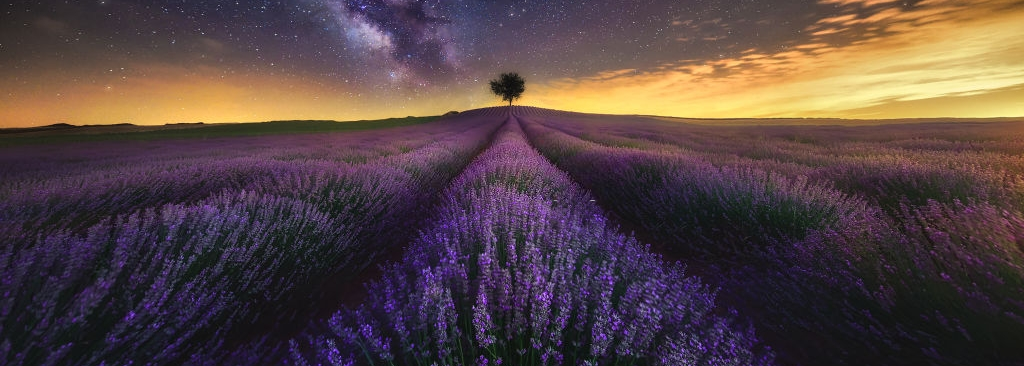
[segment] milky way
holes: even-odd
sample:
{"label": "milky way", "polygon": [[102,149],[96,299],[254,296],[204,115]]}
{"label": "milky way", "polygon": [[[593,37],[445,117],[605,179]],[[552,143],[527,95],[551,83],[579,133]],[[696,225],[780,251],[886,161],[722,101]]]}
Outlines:
{"label": "milky way", "polygon": [[[278,72],[316,76],[325,83],[350,81],[385,88],[397,81],[443,87],[492,75],[505,67],[523,68],[524,74],[545,77],[573,77],[610,68],[644,68],[669,60],[723,56],[760,43],[770,47],[796,35],[806,20],[788,13],[795,9],[813,8],[814,1],[794,2],[779,6],[744,0],[709,2],[656,1],[647,3],[612,1],[297,0],[289,1],[105,1],[40,1],[7,6],[3,29],[3,66],[15,69],[30,68],[42,61],[55,63],[57,67],[74,68],[58,61],[71,58],[96,65],[126,59],[167,60],[189,66],[211,65],[239,72]],[[766,28],[751,22],[733,23],[753,15],[774,25]]]}
{"label": "milky way", "polygon": [[[971,95],[998,90],[1016,96],[1024,69],[1012,38],[987,46],[970,31],[986,28],[999,34],[1024,33],[1009,17],[1024,13],[1020,0],[980,0],[969,4],[950,0],[650,0],[646,1],[440,0],[131,1],[127,0],[57,1],[12,1],[0,9],[0,77],[6,93],[0,96],[3,126],[63,121],[156,123],[198,119],[231,121],[276,118],[363,118],[470,108],[499,102],[486,93],[486,80],[504,71],[516,71],[526,77],[529,91],[523,101],[543,106],[605,112],[654,113],[689,116],[849,115],[851,110],[914,100]],[[928,95],[856,84],[854,76],[877,71],[831,62],[846,53],[882,58],[894,68],[910,68],[946,74],[949,65],[971,63],[969,58],[915,61],[921,53],[892,57],[894,47],[916,47],[920,44],[953,51],[970,48],[981,66],[955,71],[963,82],[946,89],[920,83],[920,90],[936,90]],[[857,100],[843,98],[811,105],[755,102],[770,97],[805,100],[795,82],[812,75],[820,80],[843,80],[842,88],[872,92]],[[749,94],[769,83],[788,93]],[[594,89],[622,96],[610,100],[585,93]],[[722,93],[734,93],[743,104],[731,103]],[[693,95],[695,90],[716,90],[716,94]],[[948,35],[938,40],[925,39],[938,34]],[[879,83],[904,77],[894,74]]]}

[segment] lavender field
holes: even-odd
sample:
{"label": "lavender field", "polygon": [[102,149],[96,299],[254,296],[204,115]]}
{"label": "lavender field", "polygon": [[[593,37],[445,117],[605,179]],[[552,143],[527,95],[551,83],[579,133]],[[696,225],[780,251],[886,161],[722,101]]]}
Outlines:
{"label": "lavender field", "polygon": [[927,122],[857,126],[705,123],[649,117],[592,115],[523,107],[471,110],[430,123],[357,131],[248,136],[22,144],[0,147],[0,365],[233,364],[362,365],[1023,365],[1024,357],[1024,122]]}

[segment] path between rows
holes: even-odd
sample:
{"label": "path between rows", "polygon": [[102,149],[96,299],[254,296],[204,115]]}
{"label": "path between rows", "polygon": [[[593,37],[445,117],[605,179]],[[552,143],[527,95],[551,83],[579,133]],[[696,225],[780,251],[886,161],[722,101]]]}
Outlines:
{"label": "path between rows", "polygon": [[[400,262],[404,254],[406,246],[434,219],[434,214],[440,203],[441,193],[481,154],[492,146],[497,132],[510,120],[508,116],[489,134],[487,143],[482,145],[464,165],[444,183],[439,191],[427,200],[426,208],[412,216],[415,222],[396,229],[406,231],[399,235],[395,235],[388,242],[372,242],[385,246],[385,250],[371,259],[372,263],[356,274],[339,270],[323,281],[319,291],[314,292],[320,296],[315,299],[311,312],[301,313],[290,324],[279,324],[259,334],[252,334],[250,339],[236,343],[236,347],[244,347],[249,342],[256,341],[265,336],[272,344],[266,346],[287,350],[289,341],[305,334],[321,334],[330,331],[324,327],[328,318],[344,307],[355,308],[366,300],[368,295],[365,285],[374,280],[380,279],[383,273],[382,269],[388,264]],[[481,123],[491,123],[485,119],[496,117],[480,116]],[[279,352],[275,352],[273,356],[286,356]]]}
{"label": "path between rows", "polygon": [[[325,328],[326,320],[343,307],[356,308],[368,298],[366,286],[369,282],[380,279],[383,273],[382,269],[390,263],[396,263],[401,261],[410,242],[435,219],[435,213],[440,204],[441,195],[462,172],[479,156],[492,147],[497,133],[506,123],[516,123],[521,125],[520,118],[514,113],[508,113],[504,121],[490,135],[486,144],[481,147],[456,174],[452,176],[440,191],[429,200],[428,208],[416,218],[416,222],[406,226],[409,232],[399,236],[394,242],[383,243],[387,248],[379,255],[373,259],[373,263],[354,276],[340,272],[327,279],[319,292],[322,297],[318,299],[314,312],[295,320],[291,326],[282,326],[269,332],[273,341],[279,342],[277,346],[286,347],[288,341],[303,334],[318,334],[330,331]],[[601,199],[591,193],[591,195],[612,227],[616,227],[620,233],[633,236],[642,244],[650,244],[650,252],[660,255],[665,263],[681,261],[687,264],[687,272],[691,275],[701,275],[705,270],[699,264],[686,260],[673,252],[668,245],[657,241],[640,226],[622,218]],[[525,140],[536,150],[532,141],[524,132],[520,132]],[[590,193],[589,189],[572,177],[574,183]],[[717,306],[715,310],[726,311]]]}
{"label": "path between rows", "polygon": [[[321,302],[316,313],[310,320],[314,322],[319,322],[330,317],[342,306],[355,307],[362,303],[367,297],[366,284],[381,277],[383,266],[388,263],[397,263],[402,259],[407,244],[434,219],[433,214],[438,206],[442,189],[432,201],[426,217],[420,217],[413,227],[417,228],[413,234],[400,242],[390,244],[385,252],[374,260],[375,264],[368,267],[353,279],[345,279],[337,275],[326,282],[322,292],[338,294],[333,298],[328,298]],[[687,263],[688,273],[699,275],[701,271],[684,258],[673,252],[668,245],[656,241],[642,227],[622,218],[599,198],[590,193],[613,227],[617,227],[620,233],[634,236],[641,244],[650,244],[650,251],[661,256],[664,262],[669,263],[680,261]],[[493,145],[495,134],[491,134],[486,145],[470,159],[470,163]],[[515,113],[511,113],[502,123],[521,123]],[[590,192],[591,191],[573,177],[572,182]],[[532,148],[536,149],[526,133],[522,135]],[[459,173],[452,177],[446,187],[469,165],[468,163]],[[499,126],[495,133],[502,128]]]}
{"label": "path between rows", "polygon": [[[721,288],[724,274],[723,270],[717,265],[682,255],[678,250],[674,249],[672,243],[660,240],[649,230],[639,223],[634,222],[621,216],[617,211],[610,208],[615,206],[603,198],[593,194],[592,190],[570,175],[574,182],[591,193],[596,202],[601,209],[611,226],[617,227],[620,233],[632,235],[641,244],[650,245],[649,251],[662,257],[664,264],[678,262],[684,264],[686,269],[686,275],[699,277],[702,283],[717,288]],[[782,336],[771,332],[758,331],[757,334],[762,342],[776,350],[776,361],[780,364],[790,364],[795,365],[810,364],[806,354],[801,353],[791,347],[779,347],[787,342]],[[713,307],[712,312],[718,315],[727,316],[730,309],[736,309],[740,318],[749,321],[753,324],[759,311],[756,306],[745,304],[728,291],[717,291],[716,303],[723,305]],[[551,123],[543,123],[547,121],[543,117],[531,118],[531,122],[536,123],[575,138],[581,138],[567,130]],[[533,143],[527,134],[527,139],[532,147]],[[789,352],[779,353],[780,348]]]}
{"label": "path between rows", "polygon": [[470,158],[466,164],[444,184],[443,188],[437,192],[435,196],[429,200],[428,209],[424,210],[422,217],[418,217],[416,222],[407,227],[415,229],[409,235],[393,243],[388,243],[387,248],[381,255],[374,259],[374,263],[362,271],[356,278],[349,280],[338,278],[332,278],[336,281],[327,281],[322,292],[329,293],[333,292],[339,295],[334,301],[325,301],[319,308],[314,319],[327,319],[343,306],[356,307],[366,299],[367,293],[364,285],[382,277],[382,267],[389,263],[396,263],[402,260],[407,245],[424,229],[435,219],[434,214],[441,203],[440,201],[442,194],[451,184],[473,161],[492,146],[497,133],[503,125],[510,122],[507,116],[490,135],[486,144]]}

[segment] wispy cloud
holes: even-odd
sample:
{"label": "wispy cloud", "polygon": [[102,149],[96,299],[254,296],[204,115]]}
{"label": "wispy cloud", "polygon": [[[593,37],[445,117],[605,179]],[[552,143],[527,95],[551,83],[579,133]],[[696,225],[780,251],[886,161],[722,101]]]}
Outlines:
{"label": "wispy cloud", "polygon": [[677,41],[687,43],[697,41],[717,41],[726,39],[730,37],[732,26],[724,21],[721,17],[702,21],[696,21],[692,19],[688,19],[676,18],[670,23],[674,31],[679,34],[676,38]]}
{"label": "wispy cloud", "polygon": [[69,25],[65,22],[45,16],[42,16],[35,19],[33,23],[34,27],[50,34],[61,35],[68,33],[70,29]]}
{"label": "wispy cloud", "polygon": [[[683,61],[666,64],[656,69],[605,73],[585,78],[557,80],[537,87],[533,103],[556,108],[615,113],[638,113],[706,117],[741,116],[798,116],[895,117],[953,115],[973,116],[1024,115],[1024,106],[1018,103],[1006,103],[982,111],[965,104],[960,108],[926,108],[930,103],[914,103],[921,109],[908,111],[906,102],[941,99],[977,103],[988,94],[1004,96],[1010,90],[1024,86],[1024,10],[1024,2],[1005,0],[973,1],[925,0],[909,8],[895,1],[875,0],[819,0],[822,5],[839,6],[839,13],[824,17],[804,30],[809,37],[780,51],[767,52],[752,48],[736,57],[703,61]],[[680,21],[680,28],[693,24]]]}

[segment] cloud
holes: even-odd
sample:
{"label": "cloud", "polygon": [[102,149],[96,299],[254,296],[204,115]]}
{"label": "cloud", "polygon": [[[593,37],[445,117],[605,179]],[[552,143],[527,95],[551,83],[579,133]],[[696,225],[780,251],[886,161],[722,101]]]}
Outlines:
{"label": "cloud", "polygon": [[704,21],[697,21],[690,19],[675,18],[669,24],[679,33],[675,38],[677,41],[686,43],[698,40],[708,42],[713,42],[728,39],[732,28],[729,23],[724,22],[722,18],[716,18]]}
{"label": "cloud", "polygon": [[32,25],[36,28],[48,33],[56,35],[63,35],[68,33],[70,29],[68,23],[59,20],[44,16],[40,16],[33,21]]}
{"label": "cloud", "polygon": [[205,37],[201,37],[198,41],[199,45],[205,50],[209,52],[216,53],[222,53],[227,50],[227,46],[222,42],[211,38]]}
{"label": "cloud", "polygon": [[[736,57],[702,61],[681,61],[647,72],[601,74],[585,78],[556,80],[535,88],[535,102],[548,107],[611,113],[638,113],[701,117],[751,116],[846,117],[869,110],[877,117],[927,116],[938,112],[925,109],[930,103],[907,103],[920,100],[977,101],[992,93],[1024,86],[1024,22],[1020,22],[1024,8],[1008,6],[1015,2],[1001,0],[966,3],[946,0],[927,0],[910,9],[886,8],[890,2],[821,0],[823,4],[839,4],[851,6],[840,14],[824,18],[808,28],[810,38],[781,52],[747,51]],[[964,106],[959,108],[963,116],[1024,115],[1024,107],[1018,103],[1011,107],[985,110]],[[955,105],[942,109],[941,115],[949,116]],[[886,105],[901,105],[886,115]],[[856,8],[874,6],[871,12]],[[922,109],[911,111],[913,105]]]}
{"label": "cloud", "polygon": [[820,3],[825,4],[834,4],[846,6],[854,6],[867,7],[885,4],[890,4],[896,2],[900,0],[821,0]]}

